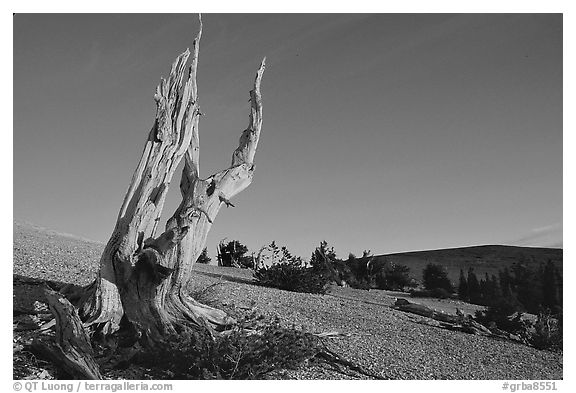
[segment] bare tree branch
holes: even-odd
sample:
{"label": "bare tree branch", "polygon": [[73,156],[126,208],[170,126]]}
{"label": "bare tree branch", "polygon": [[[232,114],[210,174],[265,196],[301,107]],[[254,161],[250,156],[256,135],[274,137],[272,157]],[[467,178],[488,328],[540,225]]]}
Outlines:
{"label": "bare tree branch", "polygon": [[262,123],[262,99],[260,91],[261,80],[265,69],[265,59],[264,57],[257,72],[254,83],[254,87],[250,92],[250,98],[251,108],[249,124],[247,128],[241,135],[238,148],[234,152],[232,160],[232,167],[245,163],[250,165],[253,164],[254,157],[259,139]]}

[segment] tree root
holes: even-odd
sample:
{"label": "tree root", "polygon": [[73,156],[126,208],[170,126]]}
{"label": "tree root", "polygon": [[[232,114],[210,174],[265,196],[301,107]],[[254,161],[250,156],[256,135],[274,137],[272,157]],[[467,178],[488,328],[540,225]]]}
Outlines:
{"label": "tree root", "polygon": [[[81,322],[76,309],[59,293],[47,289],[46,296],[56,321],[56,335],[54,341],[49,337],[42,337],[35,340],[32,345],[33,352],[52,361],[68,375],[80,379],[101,379],[100,365],[104,371],[126,368],[132,364],[134,356],[151,349],[158,348],[168,336],[147,337],[141,336],[131,323],[124,317],[117,332],[108,336],[108,341],[103,348],[94,342],[96,350],[99,354],[96,363],[95,354],[90,342],[88,331]],[[183,293],[173,293],[166,298],[170,301],[166,311],[176,334],[186,336],[185,331],[189,329],[202,330],[211,333],[204,337],[215,339],[226,332],[217,332],[237,325],[241,330],[246,329],[223,311],[203,304]],[[315,338],[314,353],[306,359],[323,363],[339,373],[353,377],[363,376],[374,379],[384,379],[383,377],[348,360],[328,348],[324,339],[350,335],[340,332],[329,332],[325,333],[307,333]],[[246,331],[248,335],[261,333],[260,327],[254,331],[250,330]],[[275,366],[271,368],[263,373],[274,372]]]}
{"label": "tree root", "polygon": [[36,339],[32,346],[40,353],[53,360],[55,364],[59,365],[66,373],[75,378],[80,379],[102,379],[99,367],[93,357],[93,351],[90,343],[90,339],[78,315],[77,311],[67,299],[57,292],[50,290],[46,290],[46,297],[51,311],[55,317],[56,321],[56,332],[54,342],[47,339]]}
{"label": "tree root", "polygon": [[108,335],[117,331],[120,327],[120,322],[124,313],[118,289],[115,284],[98,277],[96,280],[83,289],[82,293],[74,293],[65,295],[75,301],[80,316],[86,326],[90,326],[94,325],[95,329],[103,335]]}
{"label": "tree root", "polygon": [[122,324],[124,313],[121,303],[115,305],[110,303],[108,308],[104,307],[103,298],[114,298],[110,296],[99,296],[98,286],[103,284],[95,281],[84,287],[69,285],[62,287],[60,293],[76,306],[79,314],[84,323],[84,327],[97,337],[106,338],[117,332],[125,339],[127,335],[136,333],[136,340],[143,338],[144,345],[162,341],[165,332],[173,333],[189,329],[206,329],[214,336],[216,332],[220,332],[229,328],[236,323],[235,319],[230,317],[226,312],[204,304],[196,300],[182,290],[175,290],[167,295],[163,309],[156,309],[153,305],[149,305],[151,312],[154,316],[151,320],[152,328],[146,328],[139,334],[126,327],[127,320]]}
{"label": "tree root", "polygon": [[[170,295],[166,304],[166,309],[171,316],[173,320],[185,326],[190,326],[190,322],[194,328],[205,327],[212,333],[225,330],[236,324],[236,320],[223,311],[201,303],[181,291],[179,291]],[[184,324],[181,316],[185,317]]]}

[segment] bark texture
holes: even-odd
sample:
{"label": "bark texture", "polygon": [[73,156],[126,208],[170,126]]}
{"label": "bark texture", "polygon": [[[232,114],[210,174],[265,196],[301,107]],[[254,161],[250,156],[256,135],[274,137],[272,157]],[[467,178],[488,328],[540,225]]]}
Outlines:
{"label": "bark texture", "polygon": [[78,312],[70,302],[60,294],[51,290],[45,290],[46,298],[48,302],[50,310],[55,317],[56,325],[55,337],[54,341],[50,340],[37,339],[33,344],[34,351],[53,360],[57,365],[69,375],[74,378],[81,379],[101,379],[102,377],[98,366],[93,357],[93,351],[90,343],[90,339],[78,315]]}
{"label": "bark texture", "polygon": [[[198,127],[201,114],[198,99],[196,77],[202,25],[200,20],[200,29],[193,43],[193,51],[187,50],[174,61],[168,78],[161,80],[154,96],[157,108],[154,124],[148,136],[142,156],[136,169],[119,213],[115,227],[101,258],[99,275],[80,302],[81,315],[87,325],[104,334],[109,334],[118,330],[123,317],[132,324],[141,339],[150,344],[167,334],[176,333],[183,327],[221,328],[235,322],[223,312],[194,301],[187,293],[193,266],[205,245],[208,232],[222,205],[233,206],[229,201],[251,183],[254,171],[254,159],[262,124],[262,101],[260,88],[265,62],[260,64],[250,95],[249,126],[243,131],[229,167],[205,179],[199,177],[199,136]],[[157,236],[156,231],[172,176],[183,158],[185,162],[180,183],[181,203],[168,221],[164,232]],[[190,56],[190,66],[185,67]]]}

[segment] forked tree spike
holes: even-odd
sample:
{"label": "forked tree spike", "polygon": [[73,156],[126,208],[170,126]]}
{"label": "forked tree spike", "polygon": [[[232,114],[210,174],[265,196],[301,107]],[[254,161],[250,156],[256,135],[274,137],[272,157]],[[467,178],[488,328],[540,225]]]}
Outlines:
{"label": "forked tree spike", "polygon": [[[205,179],[199,178],[199,126],[200,112],[196,78],[203,21],[199,15],[199,28],[191,48],[181,53],[171,65],[169,77],[162,78],[155,91],[156,116],[142,155],[121,208],[114,231],[102,255],[99,276],[82,303],[82,315],[85,321],[108,334],[118,329],[121,317],[125,317],[140,334],[142,344],[147,345],[160,340],[167,335],[192,326],[201,327],[208,323],[216,327],[225,326],[235,322],[223,312],[200,304],[190,299],[187,293],[193,265],[205,246],[207,235],[222,205],[234,206],[229,200],[251,184],[254,171],[254,158],[262,126],[262,99],[260,89],[266,60],[259,65],[250,94],[249,123],[247,128],[243,131],[229,167]],[[164,233],[157,236],[157,228],[172,177],[182,158],[184,162],[180,183],[181,203],[168,221]]]}

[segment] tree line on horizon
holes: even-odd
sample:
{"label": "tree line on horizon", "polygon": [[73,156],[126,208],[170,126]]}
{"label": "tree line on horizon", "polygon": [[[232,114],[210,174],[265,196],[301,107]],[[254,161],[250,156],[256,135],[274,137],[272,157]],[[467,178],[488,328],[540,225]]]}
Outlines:
{"label": "tree line on horizon", "polygon": [[[395,290],[402,290],[407,287],[413,287],[417,286],[417,281],[410,277],[410,267],[387,261],[383,264],[373,265],[373,257],[369,251],[364,251],[362,256],[358,257],[350,252],[347,259],[338,258],[333,247],[328,246],[327,241],[321,241],[319,249],[323,250],[321,255],[313,251],[309,260],[304,260],[291,254],[286,247],[278,247],[274,241],[266,247],[274,254],[278,255],[276,262],[286,271],[289,264],[293,268],[309,269],[318,275],[327,268],[325,258],[329,261],[332,271],[329,277],[341,285],[348,286],[359,289],[368,289],[373,288]],[[253,269],[262,269],[264,266],[257,266],[257,258],[254,254],[248,255],[248,248],[237,240],[233,240],[226,242],[221,242],[217,248],[217,266]],[[197,261],[199,263],[208,264],[211,260],[205,248]],[[269,270],[272,267],[264,267]]]}
{"label": "tree line on horizon", "polygon": [[[329,277],[339,284],[359,289],[410,290],[414,296],[455,297],[470,303],[489,307],[497,306],[512,310],[537,314],[541,308],[547,309],[554,314],[561,312],[562,306],[562,276],[560,271],[551,260],[537,268],[533,268],[523,261],[499,270],[498,274],[485,274],[479,278],[472,266],[466,272],[461,268],[458,286],[454,285],[450,280],[445,267],[439,264],[429,263],[425,268],[420,282],[410,276],[410,267],[388,261],[375,264],[369,251],[364,251],[362,256],[358,257],[350,252],[347,259],[338,258],[333,247],[328,246],[326,241],[320,243],[321,255],[314,251],[308,261],[292,255],[285,247],[278,247],[274,241],[268,247],[279,256],[276,262],[280,264],[279,268],[286,270],[289,264],[292,270],[303,269],[310,269],[310,273],[320,274],[326,267],[326,259],[334,270]],[[222,242],[218,245],[218,266],[259,269],[254,254],[248,256],[248,248],[237,240]],[[209,263],[211,260],[205,248],[198,260],[199,263]],[[424,290],[415,289],[420,285]]]}
{"label": "tree line on horizon", "polygon": [[558,314],[562,309],[562,276],[560,271],[550,259],[546,264],[541,263],[538,268],[533,268],[524,263],[515,263],[510,269],[506,267],[499,270],[497,277],[494,273],[490,276],[486,272],[483,278],[479,279],[471,266],[466,275],[461,268],[457,293],[460,299],[471,303],[486,306],[505,306],[520,311],[536,314],[542,309],[548,309],[553,314]]}
{"label": "tree line on horizon", "polygon": [[[286,247],[280,247],[274,242],[262,248],[267,250],[266,262],[262,263],[260,251],[257,257],[246,255],[249,249],[235,240],[218,245],[218,265],[252,269],[256,284],[295,292],[324,294],[330,284],[368,290],[373,288],[406,292],[410,297],[429,297],[458,299],[487,307],[476,312],[473,319],[496,334],[513,335],[515,339],[539,349],[562,349],[562,277],[560,271],[551,260],[535,269],[523,261],[502,269],[496,274],[485,274],[479,279],[472,266],[468,270],[466,275],[461,268],[458,286],[454,285],[449,278],[446,268],[440,264],[428,263],[422,273],[421,282],[410,276],[410,267],[386,260],[382,263],[375,264],[370,252],[364,251],[361,258],[350,253],[346,260],[337,258],[334,248],[324,241],[313,251],[309,260],[292,255]],[[535,323],[521,317],[524,311],[538,316]],[[205,249],[203,261],[209,261]]]}

